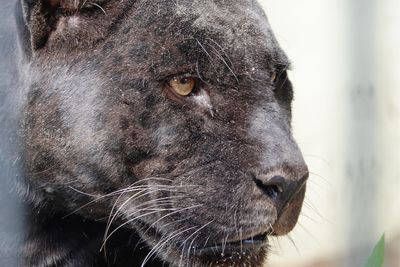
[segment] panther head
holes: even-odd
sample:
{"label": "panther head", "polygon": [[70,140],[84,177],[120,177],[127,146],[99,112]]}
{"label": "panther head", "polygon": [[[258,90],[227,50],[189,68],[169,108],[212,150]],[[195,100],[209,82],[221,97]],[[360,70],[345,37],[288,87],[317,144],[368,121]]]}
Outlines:
{"label": "panther head", "polygon": [[308,170],[291,133],[291,105],[293,92],[287,73],[290,63],[277,43],[263,11],[255,0],[137,0],[133,1],[101,0],[24,0],[23,7],[26,29],[22,30],[21,45],[25,52],[26,68],[26,103],[22,128],[25,151],[25,168],[35,204],[51,206],[54,210],[78,214],[84,218],[108,222],[109,229],[105,239],[120,228],[135,230],[151,249],[147,258],[157,256],[173,266],[262,266],[268,250],[268,236],[287,234],[296,224],[304,196]]}

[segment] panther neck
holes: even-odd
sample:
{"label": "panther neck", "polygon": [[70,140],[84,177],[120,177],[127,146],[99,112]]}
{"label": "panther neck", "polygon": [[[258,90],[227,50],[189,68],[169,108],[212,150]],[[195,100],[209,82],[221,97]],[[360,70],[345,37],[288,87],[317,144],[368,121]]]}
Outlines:
{"label": "panther neck", "polygon": [[[142,241],[137,233],[129,229],[120,229],[113,234],[102,249],[106,224],[102,222],[97,222],[85,219],[78,215],[65,216],[64,214],[41,210],[40,212],[35,211],[30,214],[30,224],[32,225],[27,236],[27,240],[22,250],[24,266],[94,266],[104,267],[108,266],[119,267],[140,267],[144,259],[150,251],[148,247]],[[145,267],[155,267],[168,266],[156,260],[152,260]]]}

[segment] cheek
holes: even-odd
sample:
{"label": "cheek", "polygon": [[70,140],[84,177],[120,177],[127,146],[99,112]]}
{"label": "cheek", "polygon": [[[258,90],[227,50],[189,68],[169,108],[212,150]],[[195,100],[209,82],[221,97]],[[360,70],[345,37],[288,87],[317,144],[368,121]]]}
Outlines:
{"label": "cheek", "polygon": [[168,125],[160,125],[160,127],[153,132],[152,133],[152,137],[156,144],[158,152],[162,152],[167,149],[173,147],[175,143],[176,145],[180,140],[176,127]]}

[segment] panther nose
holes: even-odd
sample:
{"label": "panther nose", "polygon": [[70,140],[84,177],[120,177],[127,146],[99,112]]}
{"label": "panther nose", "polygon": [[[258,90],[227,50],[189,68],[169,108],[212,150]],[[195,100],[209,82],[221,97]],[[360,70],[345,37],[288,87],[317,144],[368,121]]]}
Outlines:
{"label": "panther nose", "polygon": [[308,177],[308,171],[297,177],[289,177],[283,174],[273,175],[259,175],[252,177],[256,185],[273,203],[277,209],[279,215],[292,201],[305,185],[306,181]]}
{"label": "panther nose", "polygon": [[267,195],[270,199],[275,200],[276,200],[281,197],[285,190],[286,192],[287,185],[287,181],[284,177],[280,176],[274,176],[269,179],[265,177],[253,177],[254,181],[259,189],[263,191],[265,195]]}

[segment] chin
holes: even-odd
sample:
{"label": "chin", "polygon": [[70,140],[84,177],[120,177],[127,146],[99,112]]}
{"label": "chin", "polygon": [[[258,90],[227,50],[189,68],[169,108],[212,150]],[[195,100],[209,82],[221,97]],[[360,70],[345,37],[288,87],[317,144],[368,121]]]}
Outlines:
{"label": "chin", "polygon": [[172,267],[188,266],[195,267],[262,267],[266,261],[269,248],[268,235],[264,233],[244,239],[235,238],[231,240],[227,240],[220,243],[210,241],[210,236],[204,241],[199,241],[205,238],[198,238],[192,239],[188,238],[181,240],[174,240],[174,234],[168,235],[168,238],[156,238],[147,239],[146,243],[151,244],[152,248],[145,259],[142,266],[145,266],[146,262],[151,261],[151,258],[157,257],[168,263]]}

